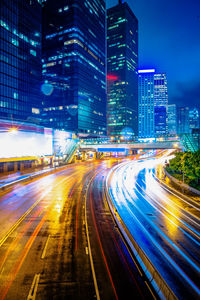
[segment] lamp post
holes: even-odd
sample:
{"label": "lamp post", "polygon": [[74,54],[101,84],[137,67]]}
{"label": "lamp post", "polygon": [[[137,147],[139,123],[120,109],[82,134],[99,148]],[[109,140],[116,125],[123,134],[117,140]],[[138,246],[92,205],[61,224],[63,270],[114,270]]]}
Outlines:
{"label": "lamp post", "polygon": [[183,178],[182,176],[183,180],[182,178],[183,184],[185,179],[184,166],[184,159],[185,155],[183,155],[181,159],[182,172]]}

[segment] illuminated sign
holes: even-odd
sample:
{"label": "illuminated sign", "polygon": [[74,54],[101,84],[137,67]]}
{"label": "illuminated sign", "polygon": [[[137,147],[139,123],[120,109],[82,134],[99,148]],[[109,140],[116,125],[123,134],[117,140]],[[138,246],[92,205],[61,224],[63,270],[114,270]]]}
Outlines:
{"label": "illuminated sign", "polygon": [[108,74],[107,76],[107,80],[111,80],[115,81],[118,80],[118,76],[112,74]]}
{"label": "illuminated sign", "polygon": [[124,148],[98,148],[98,150],[96,151],[101,152],[121,152],[119,153],[124,152],[125,152],[126,149]]}
{"label": "illuminated sign", "polygon": [[138,70],[138,74],[149,73],[155,73],[155,69],[145,69],[141,70]]}
{"label": "illuminated sign", "polygon": [[35,156],[39,157],[47,155],[52,155],[53,153],[53,137],[51,133],[52,132],[50,132],[43,134],[31,132],[27,132],[17,131],[11,130],[13,131],[5,132],[1,132],[0,135],[0,157],[2,158],[25,157]]}

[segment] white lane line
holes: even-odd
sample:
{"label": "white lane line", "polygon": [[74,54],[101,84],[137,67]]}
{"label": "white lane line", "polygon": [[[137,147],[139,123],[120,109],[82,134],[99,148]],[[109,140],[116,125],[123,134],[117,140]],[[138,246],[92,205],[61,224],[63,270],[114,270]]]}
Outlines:
{"label": "white lane line", "polygon": [[31,288],[28,295],[27,300],[34,300],[36,299],[36,295],[37,291],[40,278],[40,274],[35,274],[31,287]]}
{"label": "white lane line", "polygon": [[85,250],[86,251],[86,255],[90,254],[88,252],[88,247],[86,247]]}
{"label": "white lane line", "polygon": [[49,235],[46,242],[44,249],[42,254],[41,259],[44,259],[46,254],[47,249],[49,240],[50,239],[50,235]]}

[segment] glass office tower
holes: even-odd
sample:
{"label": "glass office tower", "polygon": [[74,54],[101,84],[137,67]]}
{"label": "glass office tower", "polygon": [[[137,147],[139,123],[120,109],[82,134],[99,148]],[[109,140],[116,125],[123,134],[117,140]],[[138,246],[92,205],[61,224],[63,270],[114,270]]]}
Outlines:
{"label": "glass office tower", "polygon": [[40,111],[41,101],[40,87],[41,83],[41,6],[40,1],[34,0],[30,1],[18,0],[1,0],[0,9],[0,118],[25,121],[33,121],[33,117],[37,117]]}
{"label": "glass office tower", "polygon": [[158,136],[162,136],[167,134],[168,132],[167,124],[168,124],[167,120],[168,116],[168,97],[167,80],[165,72],[160,74],[155,74],[154,77],[154,97],[155,117],[155,135]]}
{"label": "glass office tower", "polygon": [[177,112],[177,120],[178,130],[178,134],[185,134],[190,132],[189,121],[189,107],[178,107]]}
{"label": "glass office tower", "polygon": [[142,138],[154,138],[155,136],[155,121],[154,100],[154,79],[155,69],[149,69],[147,70],[138,70],[139,86],[138,98],[139,108],[139,137]]}
{"label": "glass office tower", "polygon": [[119,4],[107,10],[107,129],[108,135],[117,137],[128,138],[132,138],[138,135],[138,79],[137,75],[138,61],[138,21],[137,19],[129,7],[127,3],[122,3],[119,0]]}
{"label": "glass office tower", "polygon": [[106,86],[105,63],[105,0],[60,0],[54,1],[48,0],[43,3],[43,84],[42,89],[44,94],[43,99],[43,116],[44,124],[55,128],[76,131],[77,133],[101,135],[106,134]]}
{"label": "glass office tower", "polygon": [[200,127],[200,123],[199,120],[200,122],[199,115],[199,109],[195,108],[191,108],[189,111],[189,123],[190,131],[191,133],[193,129],[198,129]]}
{"label": "glass office tower", "polygon": [[176,104],[172,104],[168,105],[168,133],[171,135],[176,135],[177,133],[177,111]]}
{"label": "glass office tower", "polygon": [[155,69],[146,69],[142,70],[138,70],[139,86],[139,95],[138,99],[139,103],[139,137],[144,138],[151,138],[166,135],[168,131],[167,113],[168,109],[168,102],[167,81],[165,73],[156,73]]}

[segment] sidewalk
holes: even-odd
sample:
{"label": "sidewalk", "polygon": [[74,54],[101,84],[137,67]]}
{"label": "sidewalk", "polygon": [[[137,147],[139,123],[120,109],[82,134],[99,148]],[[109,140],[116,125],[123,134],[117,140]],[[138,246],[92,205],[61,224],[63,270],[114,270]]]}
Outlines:
{"label": "sidewalk", "polygon": [[3,188],[10,186],[12,184],[16,183],[34,176],[38,176],[53,170],[57,169],[59,167],[46,166],[41,169],[37,169],[39,168],[33,170],[33,169],[21,172],[19,171],[15,173],[10,174],[2,176],[0,176],[0,189]]}

